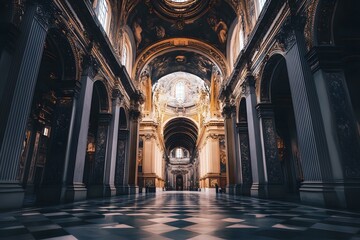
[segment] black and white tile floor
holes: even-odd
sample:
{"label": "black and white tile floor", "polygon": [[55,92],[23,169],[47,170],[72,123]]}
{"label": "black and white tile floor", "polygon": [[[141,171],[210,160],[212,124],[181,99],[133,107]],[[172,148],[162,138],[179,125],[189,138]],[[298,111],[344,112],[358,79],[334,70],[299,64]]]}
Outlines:
{"label": "black and white tile floor", "polygon": [[163,192],[163,193],[133,196],[124,196],[103,200],[95,200],[59,206],[38,208],[28,208],[17,211],[0,213],[0,239],[50,239],[57,240],[90,239],[198,239],[204,240],[221,239],[269,240],[274,239],[293,239],[320,240],[343,239],[360,240],[360,213],[355,213],[310,207],[296,204],[225,195],[226,194],[210,195],[199,192]]}

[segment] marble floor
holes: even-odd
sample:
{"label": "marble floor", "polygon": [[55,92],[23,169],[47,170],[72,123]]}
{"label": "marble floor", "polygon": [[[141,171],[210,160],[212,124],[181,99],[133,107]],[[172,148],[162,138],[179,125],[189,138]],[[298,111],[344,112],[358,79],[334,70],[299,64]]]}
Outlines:
{"label": "marble floor", "polygon": [[243,239],[247,240],[264,239],[304,239],[309,240],[330,239],[343,239],[360,240],[360,214],[342,211],[330,210],[289,203],[234,196],[229,196],[225,194],[211,195],[200,192],[163,192],[163,193],[132,196],[122,196],[109,199],[93,200],[71,204],[37,208],[26,208],[16,211],[0,213],[0,239],[52,239],[56,240],[89,239],[199,239],[207,240],[220,239]]}

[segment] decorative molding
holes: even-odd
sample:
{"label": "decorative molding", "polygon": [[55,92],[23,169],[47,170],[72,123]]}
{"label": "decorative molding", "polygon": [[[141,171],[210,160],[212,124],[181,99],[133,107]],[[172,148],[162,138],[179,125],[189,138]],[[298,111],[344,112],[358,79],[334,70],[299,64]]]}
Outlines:
{"label": "decorative molding", "polygon": [[225,100],[222,112],[222,116],[226,118],[227,119],[231,119],[229,118],[235,117],[236,113],[236,106],[234,97],[231,95]]}
{"label": "decorative molding", "polygon": [[229,67],[226,59],[224,55],[218,50],[210,45],[195,39],[185,38],[177,38],[175,39],[168,39],[154,44],[148,47],[143,51],[139,55],[134,66],[134,70],[133,74],[135,77],[135,79],[139,79],[142,71],[146,66],[146,64],[154,58],[165,53],[178,50],[184,50],[188,51],[191,50],[207,57],[213,61],[217,65],[221,71],[223,76],[229,76]]}
{"label": "decorative molding", "polygon": [[274,115],[273,106],[271,103],[267,102],[263,102],[258,104],[256,106],[259,120],[261,118],[273,118]]}
{"label": "decorative molding", "polygon": [[276,37],[277,41],[281,44],[286,51],[288,51],[296,42],[295,30],[298,30],[303,31],[304,28],[306,23],[306,17],[302,15],[298,16],[290,16],[285,20]]}
{"label": "decorative molding", "polygon": [[82,75],[86,75],[93,79],[97,74],[99,71],[99,63],[95,57],[94,57],[90,54],[84,54],[82,57],[81,67],[82,69]]}
{"label": "decorative molding", "polygon": [[309,1],[308,6],[307,6],[305,11],[306,17],[306,23],[304,29],[304,33],[306,46],[308,51],[311,49],[314,44],[314,29],[316,12],[318,12],[316,10],[320,0],[317,0],[313,1]]}
{"label": "decorative molding", "polygon": [[57,15],[60,15],[60,11],[53,5],[51,1],[41,0],[33,0],[33,3],[36,4],[36,10],[35,17],[42,26],[43,28],[47,30],[48,29],[50,25],[54,23]]}

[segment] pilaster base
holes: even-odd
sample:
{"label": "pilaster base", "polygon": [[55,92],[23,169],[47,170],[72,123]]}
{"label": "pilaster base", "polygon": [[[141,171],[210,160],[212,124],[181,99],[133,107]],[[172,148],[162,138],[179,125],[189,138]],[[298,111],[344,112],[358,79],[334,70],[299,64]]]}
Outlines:
{"label": "pilaster base", "polygon": [[23,205],[24,195],[24,191],[22,187],[17,183],[0,183],[0,209],[4,209],[19,208]]}
{"label": "pilaster base", "polygon": [[266,188],[264,184],[254,183],[253,183],[251,187],[250,192],[251,197],[264,198],[266,198],[267,194],[266,193]]}
{"label": "pilaster base", "polygon": [[307,182],[303,183],[300,189],[300,198],[302,203],[320,206],[322,207],[335,208],[360,209],[359,203],[360,201],[360,182],[335,183],[311,183]]}
{"label": "pilaster base", "polygon": [[128,189],[128,194],[132,195],[133,194],[139,194],[139,187],[137,186],[129,186]]}
{"label": "pilaster base", "polygon": [[116,195],[117,194],[117,190],[114,185],[105,185],[104,188],[104,197],[111,197]]}
{"label": "pilaster base", "polygon": [[87,197],[87,189],[83,183],[74,183],[74,184],[66,186],[64,195],[63,202],[73,202],[85,200]]}

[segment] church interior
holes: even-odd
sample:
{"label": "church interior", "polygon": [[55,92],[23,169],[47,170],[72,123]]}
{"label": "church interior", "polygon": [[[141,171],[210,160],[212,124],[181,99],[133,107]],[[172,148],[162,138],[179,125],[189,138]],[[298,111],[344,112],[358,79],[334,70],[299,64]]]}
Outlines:
{"label": "church interior", "polygon": [[360,0],[342,0],[2,0],[0,7],[0,239],[240,239],[360,239],[360,28]]}

